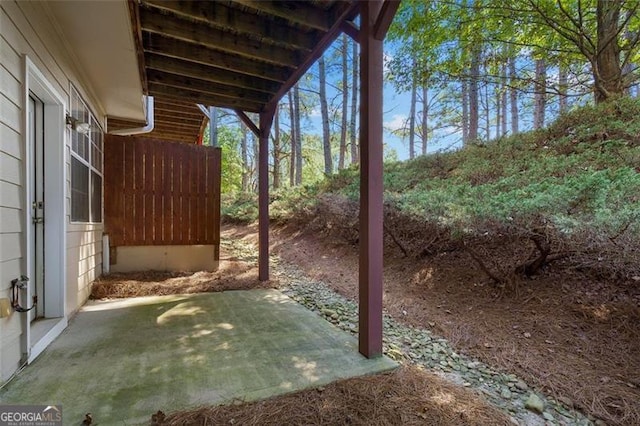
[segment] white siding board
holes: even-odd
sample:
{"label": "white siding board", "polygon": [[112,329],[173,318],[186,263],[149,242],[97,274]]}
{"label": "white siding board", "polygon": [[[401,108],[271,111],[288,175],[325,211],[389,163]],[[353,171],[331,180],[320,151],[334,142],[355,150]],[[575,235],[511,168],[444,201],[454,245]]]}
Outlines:
{"label": "white siding board", "polygon": [[22,158],[22,144],[21,140],[20,133],[0,122],[0,151],[19,159]]}
{"label": "white siding board", "polygon": [[8,233],[4,234],[0,234],[0,262],[5,262],[11,260],[18,259],[21,257],[22,249],[22,237],[20,233]]}
{"label": "white siding board", "polygon": [[0,181],[0,206],[9,208],[20,209],[22,205],[22,192],[20,186],[2,181]]}
{"label": "white siding board", "polygon": [[[20,55],[16,52],[4,38],[4,30],[3,33],[0,37],[0,56],[2,59],[2,64],[14,78],[21,82],[23,78],[22,71],[22,67]],[[5,12],[0,11],[1,14]]]}
{"label": "white siding board", "polygon": [[9,72],[4,66],[0,66],[0,91],[5,94],[6,97],[17,106],[21,105],[22,101],[22,87],[21,82],[12,75]]}
{"label": "white siding board", "polygon": [[21,210],[2,207],[0,207],[0,233],[16,233],[22,231],[22,221],[23,219]]}
{"label": "white siding board", "polygon": [[38,33],[34,31],[33,27],[20,8],[14,1],[1,1],[0,6],[5,12],[0,13],[0,27],[2,27],[8,42],[19,54],[28,54],[30,58],[35,64],[44,74],[60,93],[68,94],[68,79],[46,47],[42,42]]}
{"label": "white siding board", "polygon": [[2,93],[0,96],[0,122],[6,125],[17,132],[21,132],[21,108],[13,103]]}
{"label": "white siding board", "polygon": [[16,185],[20,185],[22,179],[21,161],[18,159],[2,152],[0,152],[0,180],[5,182],[12,183]]}

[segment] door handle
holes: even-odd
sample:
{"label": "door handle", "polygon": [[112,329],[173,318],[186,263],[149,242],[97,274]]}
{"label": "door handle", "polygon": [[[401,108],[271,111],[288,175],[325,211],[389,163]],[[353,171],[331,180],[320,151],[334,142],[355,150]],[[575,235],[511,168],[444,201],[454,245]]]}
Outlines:
{"label": "door handle", "polygon": [[42,217],[34,217],[32,220],[33,224],[39,224],[44,223],[44,218]]}

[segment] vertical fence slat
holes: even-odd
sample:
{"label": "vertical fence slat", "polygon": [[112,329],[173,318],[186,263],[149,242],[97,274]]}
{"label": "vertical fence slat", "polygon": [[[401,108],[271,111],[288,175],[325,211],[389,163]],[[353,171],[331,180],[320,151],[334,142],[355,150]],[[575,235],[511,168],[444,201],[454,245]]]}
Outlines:
{"label": "vertical fence slat", "polygon": [[154,150],[154,180],[153,184],[154,226],[154,244],[159,245],[165,244],[164,229],[163,230],[164,220],[164,216],[166,213],[163,200],[164,190],[164,173],[163,169],[164,151],[157,149]]}
{"label": "vertical fence slat", "polygon": [[155,161],[154,156],[154,150],[152,146],[146,144],[145,148],[144,177],[143,191],[144,197],[144,219],[145,241],[155,242],[154,227],[155,221],[155,217],[158,212],[154,208],[153,188],[154,168]]}
{"label": "vertical fence slat", "polygon": [[105,225],[113,246],[136,245],[158,245],[219,244],[220,149],[135,137],[120,137],[108,135],[105,145]]}

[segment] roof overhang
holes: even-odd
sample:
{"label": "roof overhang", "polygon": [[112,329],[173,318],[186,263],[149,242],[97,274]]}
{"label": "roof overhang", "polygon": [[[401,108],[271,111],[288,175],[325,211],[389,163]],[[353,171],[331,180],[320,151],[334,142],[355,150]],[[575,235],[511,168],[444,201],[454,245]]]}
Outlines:
{"label": "roof overhang", "polygon": [[46,2],[61,31],[71,55],[76,62],[82,79],[91,85],[92,90],[107,116],[121,117],[133,120],[145,121],[143,89],[135,42],[131,28],[131,20],[128,3],[124,1],[56,1]]}

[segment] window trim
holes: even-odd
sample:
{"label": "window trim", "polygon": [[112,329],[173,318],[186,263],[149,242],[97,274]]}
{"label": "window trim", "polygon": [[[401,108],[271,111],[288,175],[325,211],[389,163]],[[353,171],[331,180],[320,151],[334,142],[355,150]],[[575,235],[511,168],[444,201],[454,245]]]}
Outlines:
{"label": "window trim", "polygon": [[[88,135],[88,143],[86,147],[88,151],[86,155],[87,159],[73,149],[74,130],[70,128],[69,148],[70,156],[69,161],[70,173],[69,171],[70,192],[69,196],[70,204],[69,219],[71,224],[76,224],[99,225],[104,224],[104,131],[97,117],[74,84],[70,82],[70,101],[69,114],[73,116],[74,97],[77,98],[78,104],[82,106],[86,111],[88,115],[88,122],[93,126]],[[87,199],[88,220],[74,220],[73,216],[73,195],[72,197],[73,185],[72,179],[73,173],[73,159],[75,159],[88,168]],[[100,221],[93,221],[92,200],[92,189],[93,173],[96,173],[101,179],[100,210]],[[93,160],[93,150],[95,146],[100,153],[101,171],[95,166]],[[101,147],[94,145],[94,134],[99,132],[101,140]],[[93,128],[94,123],[97,129]]]}

